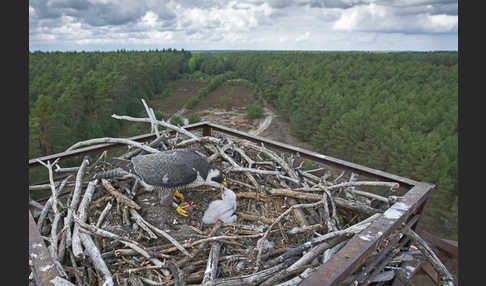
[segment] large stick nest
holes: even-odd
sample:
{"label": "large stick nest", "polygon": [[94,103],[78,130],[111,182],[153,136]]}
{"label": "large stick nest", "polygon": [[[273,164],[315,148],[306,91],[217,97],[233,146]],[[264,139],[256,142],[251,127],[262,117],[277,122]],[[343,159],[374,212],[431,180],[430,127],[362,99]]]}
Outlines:
{"label": "large stick nest", "polygon": [[[236,223],[203,224],[202,217],[210,202],[221,198],[221,191],[208,186],[184,191],[184,198],[193,202],[187,217],[177,214],[175,210],[161,211],[156,193],[144,191],[140,186],[134,187],[134,178],[122,179],[92,180],[94,174],[113,168],[105,153],[74,169],[57,168],[54,173],[72,172],[72,176],[61,184],[52,180],[59,192],[49,206],[44,199],[32,203],[32,210],[38,224],[42,207],[48,210],[39,229],[50,246],[51,255],[56,257],[65,272],[65,278],[75,284],[92,285],[103,282],[107,285],[179,285],[204,283],[208,285],[273,285],[287,281],[287,285],[295,285],[335,254],[357,233],[399,198],[396,190],[399,184],[392,182],[360,181],[355,174],[336,170],[316,163],[311,165],[296,154],[280,153],[252,143],[213,132],[213,137],[204,137],[150,117],[139,121],[150,122],[160,136],[144,150],[134,147],[119,157],[126,159],[151,151],[188,147],[205,154],[212,164],[227,172],[227,187],[237,195]],[[168,130],[159,133],[156,125],[164,125]],[[385,238],[376,251],[388,246]],[[73,247],[79,236],[81,248]],[[105,138],[90,143],[111,142]],[[90,238],[94,243],[94,248],[88,247]],[[93,190],[88,191],[89,181]],[[55,227],[52,221],[59,221]]]}

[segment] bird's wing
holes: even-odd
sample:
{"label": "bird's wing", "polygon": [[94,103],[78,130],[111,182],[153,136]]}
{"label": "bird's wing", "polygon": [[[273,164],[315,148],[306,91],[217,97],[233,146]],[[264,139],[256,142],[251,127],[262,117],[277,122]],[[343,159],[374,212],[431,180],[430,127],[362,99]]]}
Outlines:
{"label": "bird's wing", "polygon": [[197,171],[192,166],[191,158],[188,158],[180,154],[168,153],[168,154],[162,152],[158,153],[134,157],[132,160],[135,171],[146,183],[153,185],[171,188],[188,184],[196,179],[197,175]]}

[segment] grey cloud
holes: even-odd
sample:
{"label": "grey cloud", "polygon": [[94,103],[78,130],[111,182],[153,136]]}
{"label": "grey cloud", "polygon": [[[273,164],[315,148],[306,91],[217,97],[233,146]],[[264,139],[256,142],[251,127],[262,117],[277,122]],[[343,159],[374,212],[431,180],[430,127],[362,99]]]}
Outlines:
{"label": "grey cloud", "polygon": [[67,8],[65,9],[83,10],[87,9],[91,5],[90,2],[81,0],[49,0],[47,6],[49,7],[57,9],[62,9]]}
{"label": "grey cloud", "polygon": [[379,5],[397,8],[398,13],[405,15],[415,14],[426,13],[433,15],[441,14],[452,15],[458,15],[458,0],[410,0],[406,1],[402,0],[379,0],[374,3]]}
{"label": "grey cloud", "polygon": [[441,14],[452,15],[458,15],[458,6],[457,1],[456,3],[446,4],[438,6],[434,5],[432,10],[430,13],[433,15]]}
{"label": "grey cloud", "polygon": [[194,28],[189,28],[191,29],[187,29],[184,31],[186,35],[192,35],[198,32],[199,32],[199,30]]}
{"label": "grey cloud", "polygon": [[227,1],[209,0],[180,0],[176,2],[184,7],[207,9],[214,8],[222,8],[227,5]]}
{"label": "grey cloud", "polygon": [[169,21],[177,17],[174,12],[169,10],[163,2],[157,2],[149,6],[150,2],[122,0],[120,3],[92,3],[87,1],[73,0],[52,0],[48,1],[44,0],[31,0],[30,5],[35,9],[36,13],[35,17],[40,19],[51,18],[58,18],[64,15],[74,17],[79,21],[93,26],[116,25],[122,25],[135,22],[145,15],[149,9],[153,10],[160,18]]}
{"label": "grey cloud", "polygon": [[62,12],[60,9],[56,8],[48,7],[47,4],[48,0],[34,0],[29,2],[29,3],[35,10],[35,18],[42,19],[46,19],[58,18],[62,16]]}
{"label": "grey cloud", "polygon": [[345,9],[350,8],[354,6],[364,4],[362,3],[367,3],[367,1],[363,1],[343,0],[310,0],[309,3],[310,7],[317,8],[334,8]]}
{"label": "grey cloud", "polygon": [[288,7],[294,4],[294,1],[290,0],[269,0],[268,2],[271,7],[274,8],[280,9],[283,8]]}

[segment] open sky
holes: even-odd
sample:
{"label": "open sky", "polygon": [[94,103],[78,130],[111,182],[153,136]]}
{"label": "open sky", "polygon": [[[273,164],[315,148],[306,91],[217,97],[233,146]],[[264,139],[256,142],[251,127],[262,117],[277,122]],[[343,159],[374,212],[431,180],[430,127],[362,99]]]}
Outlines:
{"label": "open sky", "polygon": [[218,0],[29,0],[29,50],[58,51],[105,51],[122,49],[137,50],[172,48],[191,50],[389,50],[406,50],[421,51],[458,49],[458,0],[452,0],[242,0],[238,1]]}

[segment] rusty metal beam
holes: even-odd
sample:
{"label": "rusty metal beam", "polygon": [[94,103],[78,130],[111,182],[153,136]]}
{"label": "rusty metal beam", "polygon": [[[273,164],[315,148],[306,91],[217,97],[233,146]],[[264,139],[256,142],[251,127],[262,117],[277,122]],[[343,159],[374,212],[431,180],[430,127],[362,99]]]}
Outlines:
{"label": "rusty metal beam", "polygon": [[[363,264],[366,259],[376,248],[380,240],[396,229],[419,207],[429,198],[431,191],[435,186],[430,184],[419,183],[406,193],[402,201],[391,206],[385,213],[359,234],[354,236],[339,253],[331,258],[328,262],[324,264],[311,276],[302,282],[301,286],[308,286],[321,285],[325,286],[338,285],[349,275],[353,273],[357,268]],[[368,234],[367,239],[363,239],[360,234]]]}
{"label": "rusty metal beam", "polygon": [[422,263],[419,270],[424,272],[435,284],[436,285],[440,285],[439,281],[440,283],[439,275],[432,266],[429,262],[424,262],[426,263]]}
{"label": "rusty metal beam", "polygon": [[36,285],[40,286],[45,285],[55,285],[49,281],[59,275],[51,257],[42,239],[35,222],[29,209],[29,258],[32,262],[32,267],[31,267]]}

